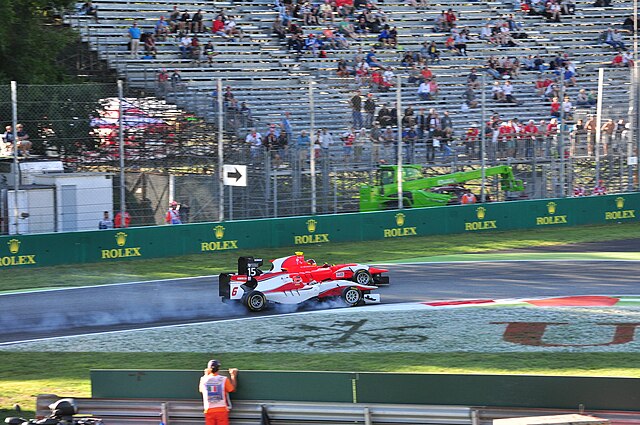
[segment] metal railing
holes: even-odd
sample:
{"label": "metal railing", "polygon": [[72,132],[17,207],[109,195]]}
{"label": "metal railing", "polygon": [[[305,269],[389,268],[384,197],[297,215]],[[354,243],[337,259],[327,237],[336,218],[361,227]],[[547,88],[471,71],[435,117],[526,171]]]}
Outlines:
{"label": "metal railing", "polygon": [[[576,406],[576,411],[553,409],[509,408],[439,405],[342,403],[271,401],[234,401],[230,416],[231,423],[235,425],[261,424],[263,406],[272,424],[334,424],[338,425],[405,424],[480,425],[490,425],[494,419],[514,417],[541,416],[571,413],[584,413],[584,406]],[[161,423],[165,425],[203,425],[202,402],[193,400],[121,399],[75,398],[80,414],[101,417],[106,425],[157,425]],[[585,413],[610,420],[612,424],[636,425],[640,423],[640,412],[590,411]],[[37,396],[37,415],[41,417],[49,413],[48,405],[62,397],[46,394]]]}

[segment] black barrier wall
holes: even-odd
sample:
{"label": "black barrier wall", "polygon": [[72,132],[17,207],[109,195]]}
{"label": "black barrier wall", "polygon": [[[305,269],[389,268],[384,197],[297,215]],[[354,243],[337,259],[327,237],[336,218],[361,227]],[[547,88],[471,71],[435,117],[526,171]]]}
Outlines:
{"label": "black barrier wall", "polygon": [[[337,372],[249,371],[240,371],[238,389],[231,397],[237,400],[256,400],[367,403],[417,404],[570,409],[578,409],[580,405],[591,410],[625,410],[636,411],[640,405],[640,378],[578,377],[531,376],[513,375],[459,375]],[[91,370],[92,398],[130,398],[201,399],[197,388],[201,371],[123,370]]]}

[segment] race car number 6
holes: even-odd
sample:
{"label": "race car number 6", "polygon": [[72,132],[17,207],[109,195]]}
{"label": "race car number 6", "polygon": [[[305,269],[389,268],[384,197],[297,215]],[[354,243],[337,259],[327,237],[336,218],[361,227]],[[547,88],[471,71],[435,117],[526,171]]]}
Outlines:
{"label": "race car number 6", "polygon": [[232,296],[236,296],[238,292],[238,287],[234,287],[232,291]]}

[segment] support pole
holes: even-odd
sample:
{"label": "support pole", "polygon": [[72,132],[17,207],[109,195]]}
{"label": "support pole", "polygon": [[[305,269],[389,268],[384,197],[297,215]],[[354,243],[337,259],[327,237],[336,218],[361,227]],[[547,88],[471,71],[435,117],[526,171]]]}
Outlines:
{"label": "support pole", "polygon": [[602,136],[601,131],[603,94],[604,74],[604,69],[599,67],[598,74],[598,93],[596,117],[596,131],[595,152],[596,168],[595,183],[597,184],[600,179],[600,159],[601,137]]}
{"label": "support pole", "polygon": [[316,173],[315,150],[315,140],[314,142],[315,126],[314,101],[313,81],[310,77],[309,82],[309,98],[310,120],[310,128],[309,132],[310,146],[309,148],[310,162],[311,196],[311,214],[316,216],[317,210],[316,187]]}
{"label": "support pole", "polygon": [[486,99],[485,88],[485,73],[482,73],[481,78],[481,121],[480,125],[481,129],[480,151],[481,161],[481,188],[480,199],[483,204],[486,200],[486,160],[485,156],[486,152],[486,110],[485,103]]}
{"label": "support pole", "polygon": [[118,122],[119,130],[119,167],[120,185],[119,189],[120,201],[120,222],[121,227],[126,227],[125,212],[126,212],[125,185],[125,166],[124,131],[124,123],[123,118],[124,110],[123,105],[124,101],[123,86],[123,81],[118,79],[117,86],[118,90],[119,106]]}
{"label": "support pole", "polygon": [[11,85],[12,122],[12,128],[14,145],[13,148],[13,159],[14,197],[14,207],[13,214],[14,218],[15,234],[19,234],[19,210],[18,206],[19,198],[18,194],[20,186],[20,174],[18,158],[17,122],[17,82],[12,80]]}
{"label": "support pole", "polygon": [[403,172],[402,165],[403,161],[402,152],[403,148],[402,133],[402,118],[401,85],[401,78],[398,74],[397,78],[396,89],[396,109],[397,127],[398,131],[397,136],[397,177],[398,209],[403,209]]}
{"label": "support pole", "polygon": [[566,166],[565,155],[565,125],[564,98],[565,94],[564,73],[561,69],[560,82],[560,97],[559,101],[561,106],[560,109],[559,138],[558,143],[559,141],[560,167],[559,179],[560,181],[560,192],[559,197],[566,197],[566,181],[565,170]]}
{"label": "support pole", "polygon": [[223,107],[222,84],[222,78],[217,78],[217,94],[218,116],[218,160],[219,194],[219,212],[218,221],[224,221],[224,174],[223,168],[224,163],[223,130]]}

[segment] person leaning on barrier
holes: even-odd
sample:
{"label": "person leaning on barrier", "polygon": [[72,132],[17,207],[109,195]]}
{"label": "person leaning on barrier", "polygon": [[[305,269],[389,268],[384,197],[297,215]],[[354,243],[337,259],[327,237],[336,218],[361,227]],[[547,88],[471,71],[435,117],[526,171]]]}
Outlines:
{"label": "person leaning on barrier", "polygon": [[237,377],[238,369],[234,368],[229,369],[229,378],[218,374],[221,365],[218,360],[210,360],[199,383],[199,391],[202,393],[205,418],[205,425],[229,425],[229,420],[228,413],[231,407],[228,394],[235,391],[237,384]]}

